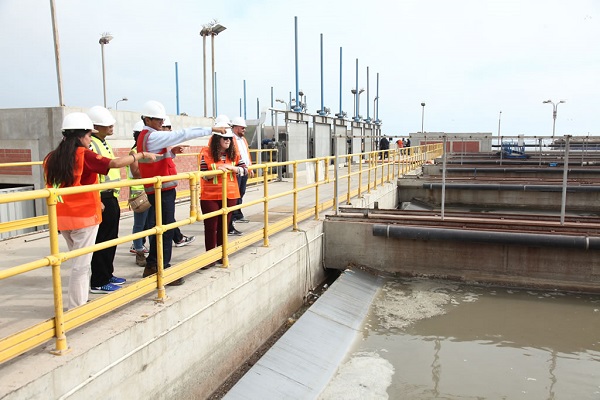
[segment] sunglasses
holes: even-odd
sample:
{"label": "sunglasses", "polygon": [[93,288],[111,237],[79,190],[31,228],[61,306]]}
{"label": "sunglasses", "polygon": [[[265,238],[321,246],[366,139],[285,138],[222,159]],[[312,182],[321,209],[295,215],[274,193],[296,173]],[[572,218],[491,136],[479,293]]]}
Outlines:
{"label": "sunglasses", "polygon": [[229,137],[221,137],[222,140],[231,141],[231,138]]}

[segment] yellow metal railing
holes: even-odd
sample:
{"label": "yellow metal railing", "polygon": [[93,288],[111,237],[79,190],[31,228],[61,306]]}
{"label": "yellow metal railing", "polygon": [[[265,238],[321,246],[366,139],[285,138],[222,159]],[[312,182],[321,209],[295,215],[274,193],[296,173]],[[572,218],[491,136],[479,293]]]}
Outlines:
{"label": "yellow metal railing", "polygon": [[[263,187],[262,197],[228,208],[225,199],[220,210],[206,214],[199,212],[198,202],[200,178],[221,175],[221,171],[202,172],[198,171],[182,173],[174,176],[150,178],[68,188],[38,190],[0,195],[0,204],[39,199],[45,199],[48,207],[47,223],[49,227],[49,252],[45,257],[0,270],[0,281],[41,268],[51,267],[54,305],[54,315],[39,323],[0,339],[0,364],[54,338],[56,343],[52,354],[63,354],[68,351],[67,332],[155,291],[157,301],[166,301],[165,285],[222,258],[224,269],[229,266],[228,254],[261,241],[265,247],[269,245],[269,237],[291,226],[294,230],[298,230],[298,223],[308,218],[319,219],[319,213],[332,207],[338,199],[333,196],[323,200],[321,186],[333,183],[334,178],[330,170],[334,156],[295,161],[261,163],[252,166]],[[156,191],[156,226],[150,229],[72,251],[60,252],[57,227],[56,205],[58,196],[75,193],[125,187],[140,184],[154,184]],[[157,235],[158,273],[123,287],[116,293],[108,294],[68,311],[63,311],[62,287],[60,269],[61,264],[75,257],[128,242],[150,235]],[[262,227],[234,241],[228,241],[227,231],[223,229],[223,245],[165,269],[162,260],[162,247],[163,233],[169,229],[199,222],[215,216],[221,216],[226,227],[228,214],[235,210],[263,203],[264,222]],[[387,151],[387,159],[379,160],[380,152],[373,152],[340,156],[338,162],[348,164],[348,173],[338,177],[340,183],[345,179],[347,183],[346,201],[349,205],[351,198],[372,190],[404,174],[441,155],[442,144],[432,144],[408,149]],[[188,180],[190,189],[190,204],[189,217],[164,226],[161,219],[160,199],[162,182]],[[284,167],[293,173],[293,189],[271,195],[269,190],[274,184],[269,181],[273,171]],[[291,216],[274,223],[268,222],[271,202],[284,197],[291,197],[293,212]],[[300,165],[304,165],[308,175],[308,165],[314,165],[314,180],[300,187],[298,180]],[[314,200],[309,207],[299,209],[299,194],[314,189]],[[18,221],[3,223],[2,229],[19,229],[24,224]],[[352,171],[352,160],[360,160],[357,170]],[[223,179],[223,199],[227,191],[227,180]]]}

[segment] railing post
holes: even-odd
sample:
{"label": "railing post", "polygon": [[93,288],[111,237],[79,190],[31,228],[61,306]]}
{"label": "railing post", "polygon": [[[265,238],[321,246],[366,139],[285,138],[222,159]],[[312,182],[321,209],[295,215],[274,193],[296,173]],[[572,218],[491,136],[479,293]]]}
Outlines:
{"label": "railing post", "polygon": [[154,185],[155,204],[154,209],[156,222],[155,227],[157,229],[156,238],[157,270],[156,278],[157,280],[157,301],[165,301],[166,297],[166,293],[163,280],[164,280],[163,239],[162,202],[161,204],[162,194],[162,177],[158,177],[158,181]]}
{"label": "railing post", "polygon": [[59,245],[57,223],[57,217],[56,210],[57,198],[55,190],[49,190],[50,194],[47,200],[49,226],[50,248],[53,260],[51,265],[52,275],[54,304],[55,318],[54,316],[55,326],[55,349],[51,350],[51,354],[58,355],[64,355],[70,351],[67,342],[64,325],[64,315],[63,308],[62,287],[60,270],[61,262],[58,257],[59,251]]}
{"label": "railing post", "polygon": [[293,230],[296,231],[298,230],[297,211],[298,213],[298,187],[297,182],[298,174],[297,161],[294,161],[293,166],[293,189],[294,193],[293,196]]}
{"label": "railing post", "polygon": [[315,159],[315,220],[319,219],[319,158]]}
{"label": "railing post", "polygon": [[227,268],[229,264],[228,261],[228,218],[229,214],[227,194],[228,176],[228,171],[222,171],[221,175],[217,175],[217,179],[221,176],[222,182],[222,211],[224,211],[221,216],[222,222],[222,262],[222,268]]}
{"label": "railing post", "polygon": [[348,154],[347,159],[348,172],[347,183],[347,199],[346,203],[347,205],[351,205],[351,166],[352,156]]}
{"label": "railing post", "polygon": [[268,174],[268,169],[263,166],[263,195],[265,200],[263,204],[263,245],[268,248],[269,244],[269,235],[268,224],[269,220],[268,216],[269,212],[269,205]]}
{"label": "railing post", "polygon": [[363,157],[362,153],[359,157],[359,167],[358,186],[358,192],[357,197],[359,198],[361,197],[362,189],[362,184],[363,164]]}

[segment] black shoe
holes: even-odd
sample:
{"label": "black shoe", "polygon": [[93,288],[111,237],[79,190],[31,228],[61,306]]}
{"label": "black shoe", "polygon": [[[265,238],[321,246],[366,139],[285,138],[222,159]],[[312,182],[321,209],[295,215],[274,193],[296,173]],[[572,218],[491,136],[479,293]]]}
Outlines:
{"label": "black shoe", "polygon": [[144,278],[157,273],[157,267],[155,266],[150,265],[146,265],[144,269],[143,275],[143,279]]}
{"label": "black shoe", "polygon": [[228,235],[230,235],[241,236],[243,233],[234,228],[233,227],[230,231],[229,229]]}
{"label": "black shoe", "polygon": [[250,222],[247,218],[243,217],[242,218],[236,219],[232,222],[239,223],[248,223]]}
{"label": "black shoe", "polygon": [[180,278],[176,280],[166,285],[169,286],[181,286],[185,282],[184,278]]}

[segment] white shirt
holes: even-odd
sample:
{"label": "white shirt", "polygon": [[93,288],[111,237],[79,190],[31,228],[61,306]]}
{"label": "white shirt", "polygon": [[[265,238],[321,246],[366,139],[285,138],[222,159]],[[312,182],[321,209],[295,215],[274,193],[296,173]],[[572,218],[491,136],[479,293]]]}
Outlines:
{"label": "white shirt", "polygon": [[236,135],[235,136],[237,148],[240,153],[240,156],[242,160],[246,165],[248,168],[251,164],[251,161],[249,155],[249,151],[246,142],[243,138]]}

